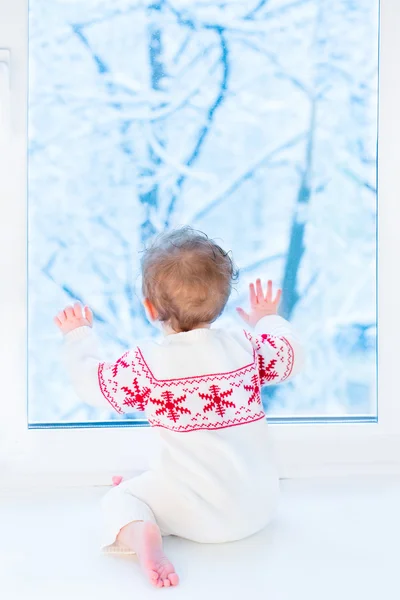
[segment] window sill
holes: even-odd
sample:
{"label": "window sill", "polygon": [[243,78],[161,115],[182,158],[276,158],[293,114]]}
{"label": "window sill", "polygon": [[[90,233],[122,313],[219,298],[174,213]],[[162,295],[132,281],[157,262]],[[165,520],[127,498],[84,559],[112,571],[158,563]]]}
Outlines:
{"label": "window sill", "polygon": [[[159,443],[154,431],[147,427],[133,428],[31,430],[25,432],[19,441],[7,444],[7,454],[1,464],[3,475],[0,488],[27,486],[40,487],[50,480],[53,485],[109,485],[113,474],[127,475],[146,470],[157,455]],[[383,432],[378,425],[366,424],[328,425],[272,425],[269,429],[273,441],[281,478],[325,477],[355,475],[400,474],[400,434]]]}

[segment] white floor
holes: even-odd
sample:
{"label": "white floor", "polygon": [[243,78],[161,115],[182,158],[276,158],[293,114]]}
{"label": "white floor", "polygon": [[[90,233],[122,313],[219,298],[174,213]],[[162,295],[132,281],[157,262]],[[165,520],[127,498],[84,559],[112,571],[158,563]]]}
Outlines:
{"label": "white floor", "polygon": [[348,600],[400,600],[400,480],[374,479],[356,480],[304,481],[284,482],[280,517],[269,530],[242,542],[218,546],[199,545],[172,538],[166,540],[165,545],[181,577],[180,588],[153,591],[141,577],[134,559],[101,556],[98,552],[98,501],[105,489],[74,489],[49,493],[28,491],[0,496],[0,527],[2,544],[0,567],[0,594],[3,599],[101,600],[117,597],[145,600],[159,595],[190,600],[220,598],[258,600]]}

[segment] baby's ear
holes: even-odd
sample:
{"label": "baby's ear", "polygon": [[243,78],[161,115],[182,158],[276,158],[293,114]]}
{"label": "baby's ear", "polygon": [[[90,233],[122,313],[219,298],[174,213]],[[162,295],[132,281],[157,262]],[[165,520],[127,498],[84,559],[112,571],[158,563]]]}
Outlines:
{"label": "baby's ear", "polygon": [[147,315],[150,321],[153,322],[158,320],[158,313],[151,301],[147,298],[142,301]]}

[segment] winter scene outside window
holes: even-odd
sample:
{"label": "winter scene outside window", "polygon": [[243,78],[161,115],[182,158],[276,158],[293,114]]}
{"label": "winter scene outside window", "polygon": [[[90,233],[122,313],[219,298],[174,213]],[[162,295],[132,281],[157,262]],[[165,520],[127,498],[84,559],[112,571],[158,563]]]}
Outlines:
{"label": "winter scene outside window", "polygon": [[282,315],[294,322],[307,348],[308,362],[303,374],[281,387],[264,389],[264,402],[271,419],[375,419],[377,415],[376,378],[376,183],[378,40],[378,0],[141,0],[30,0],[29,187],[28,204],[29,224],[29,425],[133,421],[144,418],[142,414],[124,415],[103,412],[82,404],[73,392],[62,367],[60,337],[51,317],[75,298],[92,307],[106,359],[117,358],[140,338],[160,334],[147,323],[141,303],[139,261],[141,249],[160,231],[187,223],[215,238],[233,253],[241,275],[220,326],[241,327],[234,308],[246,304],[248,282],[259,276],[283,287]]}

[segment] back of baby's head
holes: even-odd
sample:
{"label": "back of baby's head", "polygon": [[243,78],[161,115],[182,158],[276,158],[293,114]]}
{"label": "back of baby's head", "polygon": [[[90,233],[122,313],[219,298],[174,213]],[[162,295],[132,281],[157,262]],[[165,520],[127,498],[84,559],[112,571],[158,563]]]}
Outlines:
{"label": "back of baby's head", "polygon": [[143,291],[144,296],[149,299],[157,311],[159,320],[169,325],[175,332],[185,332],[213,322],[221,315],[230,295],[233,281],[237,278],[237,272],[228,253],[204,234],[189,227],[185,227],[161,234],[145,252],[142,261]]}

